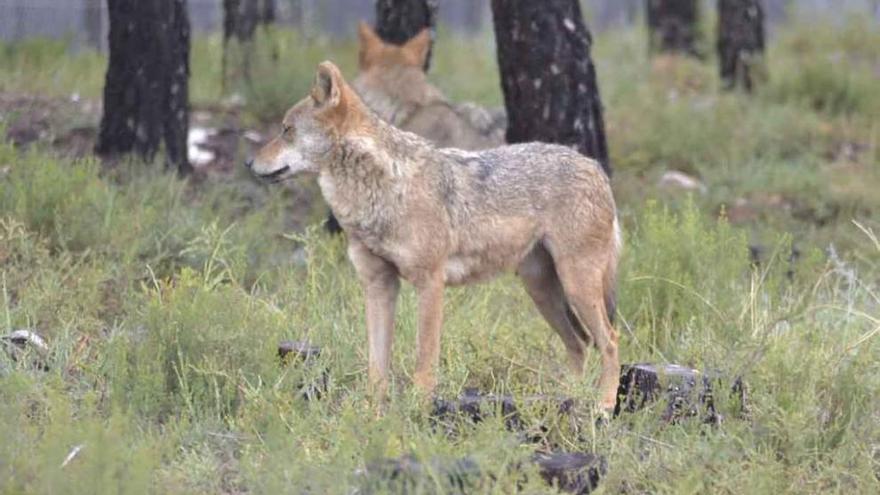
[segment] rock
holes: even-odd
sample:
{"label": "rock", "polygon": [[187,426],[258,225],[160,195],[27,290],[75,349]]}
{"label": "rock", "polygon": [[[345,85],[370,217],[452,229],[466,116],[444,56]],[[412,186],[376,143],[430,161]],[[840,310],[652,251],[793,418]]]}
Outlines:
{"label": "rock", "polygon": [[307,362],[317,359],[321,353],[321,348],[307,342],[299,341],[281,341],[278,346],[278,356],[283,361],[287,361],[300,359]]}
{"label": "rock", "polygon": [[465,419],[475,424],[481,422],[487,417],[500,415],[504,419],[506,428],[511,431],[517,431],[522,430],[522,422],[512,397],[507,395],[484,394],[473,388],[467,388],[460,397],[452,401],[435,398],[431,415],[432,420],[449,425],[459,419]]}
{"label": "rock", "polygon": [[5,350],[12,360],[16,362],[27,362],[35,368],[45,371],[49,371],[49,367],[46,362],[50,349],[48,345],[44,339],[34,332],[27,330],[16,330],[9,334],[0,338]]}
{"label": "rock", "polygon": [[699,180],[682,172],[672,170],[664,173],[660,178],[658,182],[658,187],[662,189],[671,190],[681,190],[689,192],[697,192],[701,194],[707,194],[707,187]]}
{"label": "rock", "polygon": [[603,457],[590,453],[577,453],[540,453],[535,455],[532,460],[538,465],[540,474],[546,483],[565,493],[584,495],[590,493],[597,487],[600,480],[607,472],[607,462]]}
{"label": "rock", "polygon": [[216,154],[206,147],[209,139],[217,133],[216,129],[197,127],[191,127],[188,134],[187,143],[189,160],[194,167],[201,167],[213,162],[216,158]]}
{"label": "rock", "polygon": [[[278,346],[278,355],[282,365],[297,364],[301,366],[310,367],[315,365],[321,354],[321,348],[307,342],[297,341],[281,341]],[[319,399],[326,394],[329,383],[329,370],[325,368],[316,373],[310,372],[303,373],[307,376],[317,376],[314,380],[303,382],[297,385],[301,397],[306,400],[315,400]]]}
{"label": "rock", "polygon": [[[751,244],[748,246],[749,252],[749,259],[752,265],[756,268],[760,268],[767,259],[769,250],[765,246],[758,244]],[[795,246],[791,246],[791,251],[784,257],[788,267],[785,273],[786,278],[791,281],[794,277],[794,270],[795,266],[800,259],[802,254],[799,248]]]}
{"label": "rock", "polygon": [[[467,388],[458,398],[450,400],[435,397],[430,418],[434,428],[440,427],[447,435],[455,435],[461,422],[476,424],[490,417],[501,417],[507,430],[511,432],[519,433],[522,441],[529,443],[544,443],[550,430],[545,424],[526,424],[517,407],[517,402],[509,395],[484,394],[473,388]],[[545,413],[569,417],[574,421],[575,399],[542,395],[532,395],[519,399],[519,404],[525,406],[536,406]]]}
{"label": "rock", "polygon": [[[718,424],[723,418],[716,411],[713,394],[713,383],[720,382],[720,377],[715,374],[705,374],[698,370],[673,364],[665,365],[636,364],[623,366],[617,402],[614,413],[615,418],[624,412],[636,412],[660,400],[665,402],[661,417],[664,422],[675,423],[687,418],[702,416],[703,423]],[[745,389],[741,381],[736,380],[743,395]]]}

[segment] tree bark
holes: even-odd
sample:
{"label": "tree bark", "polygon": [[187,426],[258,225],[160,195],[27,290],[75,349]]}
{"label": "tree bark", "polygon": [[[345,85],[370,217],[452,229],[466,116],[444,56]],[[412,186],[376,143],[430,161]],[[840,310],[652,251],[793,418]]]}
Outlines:
{"label": "tree bark", "polygon": [[718,49],[721,79],[727,89],[741,88],[748,92],[752,91],[756,81],[764,77],[763,62],[765,43],[764,13],[760,0],[718,0],[719,21],[718,30]]}
{"label": "tree bark", "polygon": [[[230,43],[234,38],[240,49],[235,60],[240,66],[240,74],[249,83],[251,70],[251,62],[254,57],[253,48],[254,36],[258,26],[270,24],[274,22],[276,14],[275,0],[223,0],[223,49],[221,65],[223,91],[225,92],[229,78],[230,52]],[[277,59],[277,50],[272,56]]]}
{"label": "tree bark", "polygon": [[252,40],[257,27],[262,22],[264,3],[261,7],[261,0],[223,0],[223,10],[224,14],[223,27],[223,36],[224,44],[233,38],[240,42],[247,42]]}
{"label": "tree bark", "polygon": [[[376,20],[375,31],[385,42],[400,45],[404,43],[426,28],[431,29],[432,46],[436,28],[437,0],[376,0]],[[425,63],[425,72],[429,69],[431,60],[432,48],[430,48]]]}
{"label": "tree bark", "polygon": [[607,175],[611,174],[602,109],[594,65],[590,55],[592,38],[584,23],[578,0],[546,0],[539,2],[528,0],[491,0],[502,85],[508,119],[507,143],[540,141],[567,145],[598,161]]}
{"label": "tree bark", "polygon": [[271,24],[275,22],[277,17],[277,13],[276,0],[263,0],[262,10],[260,17],[260,23],[264,25]]}
{"label": "tree bark", "polygon": [[646,0],[647,11],[646,16],[649,34],[649,48],[654,53],[666,52],[700,56],[697,46],[700,38],[699,29],[699,5],[698,0]]}
{"label": "tree bark", "polygon": [[185,0],[107,0],[110,23],[109,42],[109,60],[104,89],[104,107],[96,153],[105,156],[134,153],[145,160],[152,161],[164,142],[166,165],[175,167],[182,175],[192,171],[187,156],[190,27]]}

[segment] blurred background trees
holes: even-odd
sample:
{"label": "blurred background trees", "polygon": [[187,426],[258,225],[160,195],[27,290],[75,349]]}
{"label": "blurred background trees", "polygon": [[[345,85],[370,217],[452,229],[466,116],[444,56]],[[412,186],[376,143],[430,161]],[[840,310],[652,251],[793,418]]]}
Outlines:
{"label": "blurred background trees", "polygon": [[739,87],[751,93],[757,80],[763,78],[765,73],[763,63],[765,48],[765,31],[764,10],[760,0],[718,0],[718,35],[717,44],[721,78],[726,88]]}
{"label": "blurred background trees", "polygon": [[698,0],[646,0],[646,12],[645,17],[647,22],[650,51],[657,53],[679,53],[698,56],[698,44],[700,40],[699,26],[700,6]]}

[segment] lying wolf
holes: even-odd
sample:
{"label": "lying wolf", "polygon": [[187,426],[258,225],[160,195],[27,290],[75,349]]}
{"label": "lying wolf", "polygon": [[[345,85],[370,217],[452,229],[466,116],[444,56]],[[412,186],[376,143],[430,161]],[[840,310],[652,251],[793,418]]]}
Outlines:
{"label": "lying wolf", "polygon": [[429,393],[436,385],[435,368],[438,363],[444,287],[481,281],[506,270],[516,270],[542,315],[563,340],[572,373],[582,374],[586,348],[594,344],[601,354],[600,406],[607,410],[614,408],[619,379],[617,335],[608,317],[613,314],[615,275],[621,244],[615,205],[608,179],[594,161],[564,146],[537,143],[514,145],[478,152],[439,148],[415,134],[398,130],[371,112],[330,61],[319,65],[311,94],[287,111],[281,134],[261,149],[247,165],[259,177],[278,182],[300,174],[316,174],[322,194],[348,235],[348,253],[365,290],[370,384],[381,397],[386,391],[396,303],[401,278],[414,284],[418,294],[418,337],[415,385]]}
{"label": "lying wolf", "polygon": [[420,135],[440,147],[452,147],[469,150],[484,149],[502,145],[507,123],[503,110],[490,111],[471,103],[457,104],[450,102],[441,91],[429,82],[423,68],[429,51],[431,39],[429,30],[425,29],[401,46],[384,42],[367,23],[361,22],[359,26],[359,74],[351,83],[366,105],[382,118],[396,127]]}

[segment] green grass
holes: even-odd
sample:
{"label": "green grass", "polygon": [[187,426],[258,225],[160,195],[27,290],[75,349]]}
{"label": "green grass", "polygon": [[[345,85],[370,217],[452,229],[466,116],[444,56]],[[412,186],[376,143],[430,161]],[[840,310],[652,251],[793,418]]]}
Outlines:
{"label": "green grass", "polygon": [[[598,493],[876,493],[880,487],[880,245],[877,241],[880,125],[868,66],[879,63],[875,31],[856,22],[837,34],[811,26],[796,26],[781,34],[769,52],[770,83],[756,95],[721,94],[713,65],[689,60],[647,61],[640,31],[600,35],[595,49],[615,169],[615,190],[626,229],[618,293],[622,361],[677,362],[744,378],[749,385],[749,416],[737,418],[735,401],[718,397],[726,421],[714,430],[695,421],[665,426],[652,409],[594,428],[596,356],[583,382],[566,378],[562,345],[538,315],[514,277],[506,276],[482,286],[447,290],[439,393],[449,397],[470,386],[503,393],[567,395],[580,399],[577,428],[534,407],[523,407],[528,424],[548,423],[547,441],[568,450],[590,450],[608,456],[609,470]],[[533,471],[527,482],[510,470],[534,451],[493,419],[450,437],[435,429],[409,383],[414,365],[416,303],[412,288],[404,288],[398,311],[391,399],[380,416],[367,397],[363,298],[342,240],[326,237],[317,225],[304,229],[290,217],[317,219],[322,212],[291,211],[303,199],[290,192],[260,188],[239,175],[190,184],[160,172],[158,164],[129,163],[106,171],[96,161],[60,159],[42,145],[26,151],[0,143],[0,333],[30,327],[45,337],[51,346],[46,372],[0,357],[0,493],[350,493],[361,482],[355,473],[374,459],[410,454],[422,459],[473,457],[485,471],[473,493],[548,492]],[[269,121],[306,91],[316,62],[329,57],[353,75],[354,47],[280,31],[262,36],[252,65],[259,83],[229,89],[245,95],[245,122]],[[67,57],[58,44],[35,42],[0,49],[0,91],[58,96],[79,90],[86,98],[99,96],[104,61],[94,53]],[[490,39],[456,40],[441,36],[431,77],[451,96],[492,105],[501,102]],[[209,107],[221,101],[219,42],[211,38],[197,40],[193,49],[193,100]],[[281,339],[311,340],[325,349],[315,368],[277,365],[276,346]],[[669,168],[701,176],[709,193],[694,197],[663,193],[653,183]],[[723,217],[738,198],[753,199],[780,195],[791,207],[764,207],[757,220],[732,226]],[[839,50],[845,80],[819,80],[801,69]],[[328,369],[329,387],[321,401],[303,401],[298,384],[318,379],[321,369]],[[758,240],[766,247],[766,260],[757,268],[748,261],[748,244]],[[446,492],[441,476],[430,469],[421,493]],[[793,243],[803,254],[793,266],[787,259]],[[83,447],[65,467],[61,465],[73,447]]]}

